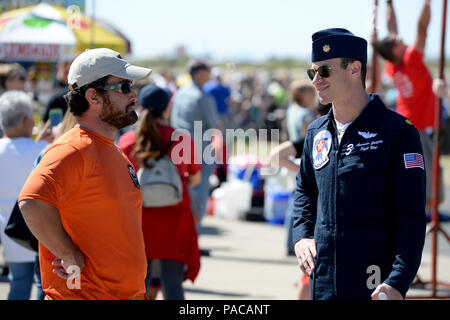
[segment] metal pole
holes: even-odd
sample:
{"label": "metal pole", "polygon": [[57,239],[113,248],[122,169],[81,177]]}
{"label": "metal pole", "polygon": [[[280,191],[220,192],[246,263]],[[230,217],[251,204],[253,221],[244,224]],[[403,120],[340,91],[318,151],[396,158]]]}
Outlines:
{"label": "metal pole", "polygon": [[[372,91],[373,93],[377,92],[377,82],[378,62],[378,56],[376,51],[375,44],[372,45],[373,48],[372,53]],[[374,14],[373,20],[373,24],[376,29],[377,22],[378,4],[378,0],[374,0],[374,10],[373,14]]]}
{"label": "metal pole", "polygon": [[[446,29],[446,25],[447,5],[447,0],[444,0],[443,5],[442,29],[441,40],[440,56],[439,67],[439,77],[440,79],[444,79],[445,58],[445,45]],[[441,98],[441,102],[442,104],[442,100]]]}
{"label": "metal pole", "polygon": [[92,2],[92,15],[91,19],[90,36],[90,49],[95,48],[95,31],[96,13],[96,0],[91,0]]}
{"label": "metal pole", "polygon": [[[432,180],[433,184],[431,225],[432,229],[432,277],[431,281],[432,297],[437,297],[437,265],[438,233],[440,230],[440,225],[438,207],[440,195],[439,175],[440,171],[439,161],[440,155],[440,143],[441,119],[442,99],[436,98],[435,111],[435,130],[433,138],[433,149],[434,153],[433,158],[433,175]],[[441,44],[439,66],[439,78],[444,80],[445,50],[446,17],[447,7],[447,0],[443,0],[443,16],[442,21]]]}
{"label": "metal pole", "polygon": [[[432,270],[431,280],[428,282],[423,282],[417,276],[417,284],[427,285],[431,284],[431,296],[411,296],[410,299],[449,299],[450,295],[437,295],[438,286],[446,288],[450,288],[450,283],[442,282],[437,281],[437,267],[438,245],[437,241],[439,231],[444,236],[447,241],[450,241],[450,236],[440,226],[440,222],[438,208],[440,193],[439,174],[440,172],[439,167],[440,145],[439,147],[441,124],[442,99],[436,98],[435,108],[436,112],[435,119],[435,133],[433,139],[433,154],[432,187],[432,213],[430,227],[426,234],[431,234],[432,264],[431,266]],[[444,78],[445,56],[445,39],[446,27],[447,5],[447,0],[443,0],[443,10],[440,54],[439,65],[439,78],[443,80]]]}

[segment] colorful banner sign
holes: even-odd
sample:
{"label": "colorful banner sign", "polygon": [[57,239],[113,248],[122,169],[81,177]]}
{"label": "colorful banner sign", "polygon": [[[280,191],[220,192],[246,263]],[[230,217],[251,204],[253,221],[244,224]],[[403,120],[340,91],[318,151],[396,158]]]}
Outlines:
{"label": "colorful banner sign", "polygon": [[78,6],[81,12],[85,12],[85,0],[0,0],[0,13],[3,12],[15,9],[39,4],[40,3],[47,3],[52,5],[56,5],[66,7],[66,8],[72,5]]}
{"label": "colorful banner sign", "polygon": [[0,60],[9,61],[69,61],[73,58],[74,52],[74,48],[70,46],[54,44],[43,44],[21,43],[0,43]]}

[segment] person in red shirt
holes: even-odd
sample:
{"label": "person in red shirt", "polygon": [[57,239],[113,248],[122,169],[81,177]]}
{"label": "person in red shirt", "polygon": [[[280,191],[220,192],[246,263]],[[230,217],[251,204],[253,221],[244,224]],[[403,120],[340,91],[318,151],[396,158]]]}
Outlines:
{"label": "person in red shirt", "polygon": [[[118,145],[130,159],[137,171],[151,158],[156,160],[172,140],[172,144],[166,152],[176,165],[183,184],[183,196],[181,202],[173,206],[159,207],[143,207],[142,214],[142,226],[148,263],[146,286],[148,298],[155,299],[157,294],[155,281],[161,282],[165,299],[170,300],[184,300],[183,281],[188,279],[194,282],[200,270],[200,252],[198,246],[197,234],[192,213],[188,188],[198,184],[201,180],[201,165],[194,163],[196,146],[188,132],[178,134],[175,129],[167,125],[171,107],[170,95],[167,91],[154,85],[148,85],[142,89],[139,95],[139,102],[143,109],[137,131],[130,131],[121,136]],[[188,158],[184,158],[185,153],[190,154]]]}
{"label": "person in red shirt", "polygon": [[69,91],[67,100],[70,111],[77,119],[78,125],[60,137],[45,152],[41,160],[28,178],[19,196],[19,205],[27,225],[39,241],[39,257],[43,289],[47,299],[56,300],[66,299],[87,300],[145,300],[145,279],[147,266],[142,229],[142,197],[138,180],[132,164],[119,148],[113,143],[119,129],[135,123],[138,117],[134,110],[138,95],[132,90],[132,80],[143,79],[150,75],[151,69],[132,66],[115,51],[105,48],[84,51],[73,62],[68,75]]}
{"label": "person in red shirt", "polygon": [[[392,0],[387,0],[387,27],[390,34],[381,41],[377,41],[376,27],[373,28],[371,40],[377,51],[386,61],[385,70],[386,74],[392,78],[394,85],[398,92],[397,99],[397,106],[396,111],[407,118],[412,122],[419,132],[424,154],[427,180],[426,205],[428,211],[430,208],[431,202],[432,180],[432,159],[433,149],[432,134],[435,127],[435,108],[436,98],[432,89],[432,78],[428,69],[424,63],[424,52],[427,36],[427,30],[431,19],[430,0],[425,0],[418,22],[416,39],[413,45],[408,46],[398,37],[397,20]],[[441,192],[440,199],[441,203],[443,200],[443,192]],[[442,191],[442,177],[440,177],[441,187]]]}

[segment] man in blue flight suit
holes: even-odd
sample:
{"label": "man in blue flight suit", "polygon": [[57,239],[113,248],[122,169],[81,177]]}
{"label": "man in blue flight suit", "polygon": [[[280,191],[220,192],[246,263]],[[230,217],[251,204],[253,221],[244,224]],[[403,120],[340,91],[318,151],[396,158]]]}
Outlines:
{"label": "man in blue flight suit", "polygon": [[384,292],[388,299],[403,299],[419,268],[425,236],[426,221],[425,208],[425,175],[422,148],[417,130],[408,119],[386,108],[378,96],[365,94],[365,84],[367,53],[367,41],[344,29],[334,28],[315,32],[312,37],[312,68],[307,71],[322,104],[333,103],[329,113],[313,122],[308,129],[295,193],[294,224],[293,236],[296,254],[301,270],[311,277],[311,299],[378,299],[379,292]]}

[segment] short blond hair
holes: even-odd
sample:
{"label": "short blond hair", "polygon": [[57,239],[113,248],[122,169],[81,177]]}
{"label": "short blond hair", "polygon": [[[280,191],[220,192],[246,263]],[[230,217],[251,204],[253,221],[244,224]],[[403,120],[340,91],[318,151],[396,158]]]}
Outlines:
{"label": "short blond hair", "polygon": [[304,80],[295,80],[291,83],[290,87],[290,91],[292,100],[296,102],[297,104],[302,105],[303,103],[302,98],[303,94],[316,91],[315,90],[315,88],[308,82]]}

